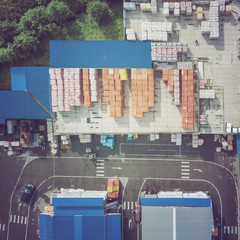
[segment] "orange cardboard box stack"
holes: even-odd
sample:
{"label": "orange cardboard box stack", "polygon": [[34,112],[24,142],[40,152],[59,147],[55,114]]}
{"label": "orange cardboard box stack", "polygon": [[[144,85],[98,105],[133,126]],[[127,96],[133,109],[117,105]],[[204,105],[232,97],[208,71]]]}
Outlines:
{"label": "orange cardboard box stack", "polygon": [[163,69],[162,76],[162,80],[167,82],[168,80],[168,69]]}
{"label": "orange cardboard box stack", "polygon": [[119,69],[104,69],[102,70],[103,88],[104,93],[103,91],[104,102],[106,102],[110,103],[110,117],[122,117],[123,115],[123,83],[120,79]]}
{"label": "orange cardboard box stack", "polygon": [[185,129],[193,129],[193,121],[194,117],[193,112],[193,70],[191,69],[183,69],[182,72],[182,127]]}
{"label": "orange cardboard box stack", "polygon": [[173,92],[174,90],[174,70],[172,69],[163,69],[162,78],[163,81],[168,82],[168,90],[169,92]]}
{"label": "orange cardboard box stack", "polygon": [[83,69],[83,90],[84,104],[85,106],[90,107],[92,106],[91,96],[90,83],[89,73],[89,69]]}
{"label": "orange cardboard box stack", "polygon": [[149,107],[154,107],[154,75],[153,70],[149,69],[131,69],[131,108],[132,116],[135,117],[143,117],[143,113],[149,111]]}

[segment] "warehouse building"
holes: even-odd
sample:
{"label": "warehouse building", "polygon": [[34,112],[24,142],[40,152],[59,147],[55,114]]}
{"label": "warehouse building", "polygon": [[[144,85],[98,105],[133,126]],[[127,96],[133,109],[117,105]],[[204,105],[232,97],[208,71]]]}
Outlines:
{"label": "warehouse building", "polygon": [[104,191],[85,191],[82,189],[75,190],[71,189],[62,189],[61,193],[55,194],[52,199],[52,207],[50,206],[45,207],[45,211],[39,215],[40,239],[43,240],[86,240],[90,239],[111,240],[121,240],[121,214],[105,214],[105,201],[108,193]]}
{"label": "warehouse building", "polygon": [[204,192],[160,192],[155,196],[148,195],[145,197],[141,198],[142,216],[142,225],[141,223],[142,239],[145,240],[149,239],[156,240],[177,240],[189,240],[193,239],[200,240],[204,239],[207,240],[212,240],[213,222],[211,198]]}

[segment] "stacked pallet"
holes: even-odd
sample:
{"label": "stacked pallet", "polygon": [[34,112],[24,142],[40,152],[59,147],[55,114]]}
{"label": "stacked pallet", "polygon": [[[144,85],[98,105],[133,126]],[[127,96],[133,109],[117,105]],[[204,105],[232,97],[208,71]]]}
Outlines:
{"label": "stacked pallet", "polygon": [[185,70],[187,69],[183,69],[182,72],[182,128],[187,129],[193,129],[193,116],[194,118],[193,111],[193,70],[191,69]]}
{"label": "stacked pallet", "polygon": [[180,86],[179,75],[179,71],[178,69],[174,69],[174,77],[173,75],[174,79],[174,104],[176,105],[180,105]]}
{"label": "stacked pallet", "polygon": [[53,112],[64,111],[71,111],[75,106],[79,106],[82,104],[83,100],[81,77],[81,69],[57,69],[51,68],[50,70],[49,68],[50,80],[51,88],[52,104],[52,108]]}
{"label": "stacked pallet", "polygon": [[168,90],[169,92],[173,92],[174,88],[174,70],[170,69],[163,69],[163,71],[162,80],[168,83]]}
{"label": "stacked pallet", "polygon": [[89,69],[90,85],[91,83],[90,87],[91,93],[91,101],[93,102],[97,102],[98,96],[98,77],[97,70],[92,68],[90,69]]}
{"label": "stacked pallet", "polygon": [[90,107],[92,106],[91,95],[90,80],[89,73],[89,69],[83,69],[83,88],[84,104],[85,106]]}
{"label": "stacked pallet", "polygon": [[102,71],[103,85],[103,90],[104,102],[106,102],[110,103],[110,117],[122,117],[123,115],[123,83],[120,79],[119,69],[103,69]]}
{"label": "stacked pallet", "polygon": [[153,70],[149,69],[131,69],[131,95],[132,93],[131,100],[131,108],[132,116],[135,117],[143,117],[144,112],[148,112],[149,111],[149,107],[154,107],[154,77]]}

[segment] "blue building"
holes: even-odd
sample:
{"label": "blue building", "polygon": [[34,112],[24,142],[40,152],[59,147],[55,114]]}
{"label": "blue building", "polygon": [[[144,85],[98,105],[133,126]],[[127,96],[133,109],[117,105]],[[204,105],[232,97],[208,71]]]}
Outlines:
{"label": "blue building", "polygon": [[52,204],[54,208],[54,215],[42,213],[39,215],[40,221],[40,240],[90,240],[94,239],[105,240],[121,240],[121,214],[105,214],[104,205],[104,198],[69,198],[53,198]]}

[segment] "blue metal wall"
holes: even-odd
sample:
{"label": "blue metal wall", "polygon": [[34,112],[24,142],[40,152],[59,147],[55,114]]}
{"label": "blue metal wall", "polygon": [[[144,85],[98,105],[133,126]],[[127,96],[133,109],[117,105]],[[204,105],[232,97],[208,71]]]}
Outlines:
{"label": "blue metal wall", "polygon": [[133,41],[135,42],[127,41],[78,41],[54,40],[50,42],[50,66],[53,68],[148,68],[152,68],[151,53],[151,41]]}
{"label": "blue metal wall", "polygon": [[121,214],[115,214],[113,215],[107,215],[107,240],[121,240]]}
{"label": "blue metal wall", "polygon": [[144,206],[161,206],[165,207],[169,206],[186,207],[210,207],[211,205],[211,200],[208,198],[141,198],[141,205]]}
{"label": "blue metal wall", "polygon": [[238,151],[239,165],[239,173],[240,171],[240,135],[237,135],[237,145]]}
{"label": "blue metal wall", "polygon": [[40,240],[52,240],[53,235],[52,234],[53,229],[52,228],[52,216],[45,214],[40,214],[39,217],[39,222],[40,236]]}

